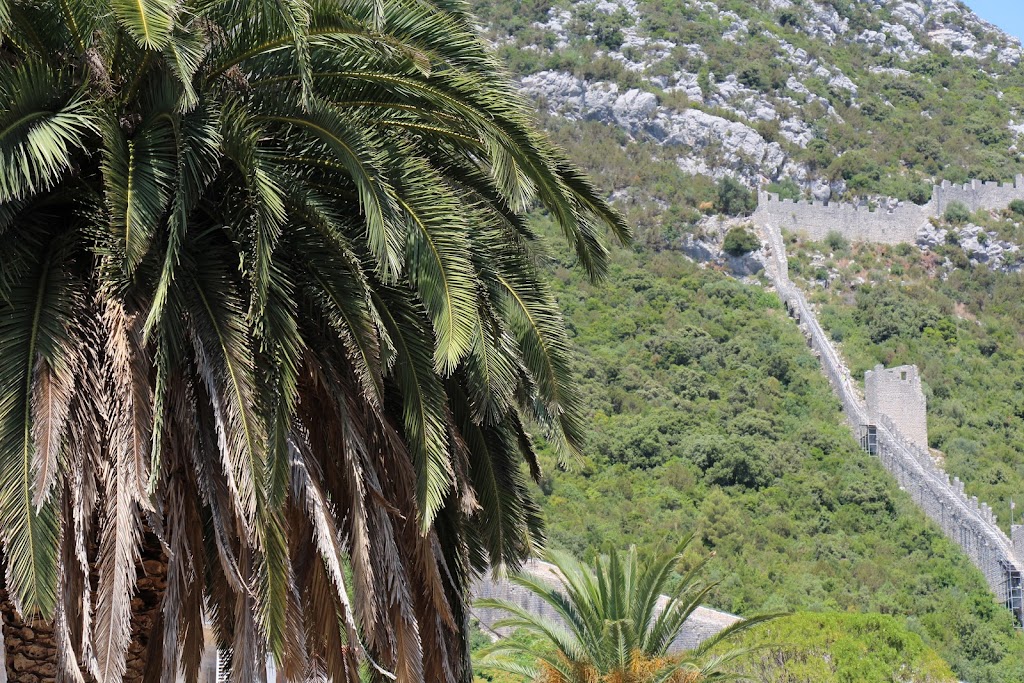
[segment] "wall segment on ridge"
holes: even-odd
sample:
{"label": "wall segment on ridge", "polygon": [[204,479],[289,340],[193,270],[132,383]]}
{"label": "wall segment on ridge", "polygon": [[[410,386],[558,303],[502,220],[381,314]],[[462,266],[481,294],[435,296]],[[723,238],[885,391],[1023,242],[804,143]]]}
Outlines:
{"label": "wall segment on ridge", "polygon": [[865,203],[857,203],[781,199],[777,194],[758,191],[758,206],[752,218],[759,225],[776,227],[818,241],[824,240],[830,232],[837,232],[850,241],[896,244],[915,242],[917,232],[930,218],[941,216],[952,202],[962,202],[973,212],[981,209],[992,210],[1006,208],[1014,199],[1024,199],[1024,175],[1018,175],[1013,183],[985,182],[974,180],[962,185],[955,185],[946,181],[933,187],[931,200],[920,206],[906,201],[890,209],[884,207],[872,208]]}

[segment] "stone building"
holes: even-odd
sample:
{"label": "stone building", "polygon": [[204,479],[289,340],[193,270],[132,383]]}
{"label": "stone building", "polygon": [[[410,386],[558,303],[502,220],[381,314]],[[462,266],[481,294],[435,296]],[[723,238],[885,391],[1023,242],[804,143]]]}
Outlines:
{"label": "stone building", "polygon": [[876,425],[884,415],[893,422],[904,436],[927,453],[928,445],[926,402],[916,365],[904,365],[887,369],[878,364],[874,370],[865,373],[865,396],[869,418]]}

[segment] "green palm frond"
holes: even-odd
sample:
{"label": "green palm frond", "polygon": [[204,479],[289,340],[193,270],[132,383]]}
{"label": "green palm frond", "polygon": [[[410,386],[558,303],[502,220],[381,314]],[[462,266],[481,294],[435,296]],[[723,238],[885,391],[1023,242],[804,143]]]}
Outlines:
{"label": "green palm frond", "polygon": [[420,528],[425,530],[431,526],[452,486],[453,469],[450,461],[446,407],[447,399],[442,383],[433,371],[433,352],[423,315],[403,300],[402,292],[391,289],[382,289],[374,299],[396,353],[393,371],[403,398],[402,418],[417,474],[417,496]]}
{"label": "green palm frond", "polygon": [[325,153],[346,169],[358,192],[360,208],[365,220],[367,245],[376,259],[381,275],[388,280],[393,279],[401,269],[399,254],[400,246],[403,242],[405,221],[395,197],[395,192],[384,170],[385,162],[381,142],[368,135],[366,127],[358,125],[357,121],[347,120],[343,112],[326,102],[318,100],[311,103],[308,109],[275,107],[276,111],[262,117],[269,122],[283,126],[283,134],[305,136],[322,144],[316,153]]}
{"label": "green palm frond", "polygon": [[259,144],[262,131],[236,99],[231,98],[221,118],[224,150],[244,181],[247,192],[247,205],[239,218],[247,244],[245,267],[253,284],[254,294],[253,307],[258,317],[266,298],[269,284],[272,255],[280,236],[281,226],[286,217],[285,194],[282,179],[275,171],[274,165],[266,152]]}
{"label": "green palm frond", "polygon": [[694,651],[671,654],[668,649],[684,627],[684,623],[710,590],[698,581],[700,569],[677,579],[673,571],[680,563],[692,537],[688,537],[673,550],[642,562],[634,545],[625,553],[615,552],[596,558],[592,566],[585,565],[566,553],[548,554],[558,572],[558,582],[548,582],[526,572],[509,578],[551,607],[558,620],[545,619],[514,603],[493,599],[477,600],[477,607],[503,611],[509,616],[494,623],[497,628],[519,628],[540,638],[532,641],[504,640],[486,651],[478,665],[523,674],[533,670],[518,666],[509,656],[531,658],[560,676],[563,683],[583,683],[597,678],[630,676],[637,666],[652,672],[652,681],[667,682],[683,670],[700,674],[699,680],[733,680],[728,665],[749,650],[736,649],[722,653],[720,646],[747,630],[778,616],[764,615],[742,620],[705,640]]}
{"label": "green palm frond", "polygon": [[194,25],[181,30],[174,31],[169,37],[164,50],[168,65],[176,77],[183,90],[180,107],[181,111],[189,111],[198,104],[200,100],[194,82],[208,50],[208,40]]}
{"label": "green palm frond", "polygon": [[481,426],[474,422],[468,406],[457,388],[453,387],[450,392],[455,406],[454,417],[464,439],[470,479],[481,508],[469,521],[479,528],[478,536],[486,552],[490,565],[500,570],[506,567],[517,569],[521,558],[539,549],[543,540],[539,518],[539,509],[529,495],[525,478],[518,465],[520,453],[512,424],[502,424]]}
{"label": "green palm frond", "polygon": [[509,615],[494,623],[494,627],[499,629],[508,628],[522,628],[542,636],[555,645],[558,651],[570,661],[577,661],[585,655],[584,651],[575,634],[555,621],[539,615],[516,604],[506,600],[486,598],[476,601],[477,608],[501,610]]}
{"label": "green palm frond", "polygon": [[536,417],[547,429],[562,458],[569,460],[577,458],[583,438],[582,416],[578,398],[573,388],[573,378],[569,358],[569,347],[560,311],[542,284],[521,264],[517,264],[521,270],[515,271],[508,269],[498,275],[493,295],[500,303],[503,316],[521,348],[522,361],[534,379],[541,401],[532,404]]}
{"label": "green palm frond", "polygon": [[456,196],[446,190],[444,179],[426,164],[418,163],[405,167],[395,188],[400,196],[399,203],[408,216],[410,229],[406,249],[408,275],[431,319],[435,338],[433,362],[435,372],[444,376],[450,375],[470,350],[477,323],[474,273],[467,255],[469,248],[468,234],[473,224],[472,217]]}
{"label": "green palm frond", "polygon": [[168,210],[174,186],[177,180],[177,158],[175,140],[176,121],[167,121],[164,115],[152,117],[132,138],[127,138],[112,121],[105,126],[105,152],[103,170],[106,181],[105,197],[110,217],[111,237],[122,255],[125,273],[131,274],[149,251],[150,244]]}
{"label": "green palm frond", "polygon": [[190,332],[200,363],[199,371],[209,394],[218,404],[215,411],[223,465],[244,524],[255,527],[262,494],[260,485],[265,465],[265,426],[256,405],[256,370],[251,338],[245,320],[245,307],[236,290],[237,285],[224,268],[223,260],[214,258],[218,248],[206,243],[207,250],[196,263],[190,278],[192,286],[188,313]]}
{"label": "green palm frond", "polygon": [[140,46],[148,50],[163,50],[170,40],[179,8],[173,0],[110,0],[110,4],[119,22]]}
{"label": "green palm frond", "polygon": [[50,617],[56,604],[57,549],[59,514],[52,498],[36,488],[37,458],[36,441],[33,437],[33,400],[37,381],[35,374],[41,360],[48,368],[58,367],[60,348],[68,343],[67,335],[75,301],[71,284],[59,266],[63,251],[60,247],[46,246],[44,254],[28,270],[25,276],[8,293],[8,299],[0,304],[0,401],[0,516],[3,522],[2,539],[15,601],[21,613],[39,612]]}
{"label": "green palm frond", "polygon": [[85,151],[90,137],[98,132],[99,126],[87,93],[64,74],[36,61],[27,61],[16,66],[0,65],[0,99],[4,104],[0,114],[0,204],[28,197],[50,189],[71,169],[75,155]]}
{"label": "green palm frond", "polygon": [[315,308],[342,341],[353,370],[362,385],[365,398],[375,407],[381,407],[385,391],[383,383],[384,360],[376,310],[371,298],[370,284],[358,258],[346,243],[338,225],[338,219],[326,212],[315,197],[293,197],[297,213],[318,230],[293,230],[290,236],[294,243],[288,246],[303,254],[305,278],[299,282],[308,292],[307,301]]}
{"label": "green palm frond", "polygon": [[492,424],[500,421],[513,408],[519,368],[515,364],[515,342],[511,334],[500,325],[499,321],[485,317],[490,310],[477,314],[475,328],[473,332],[473,346],[465,364],[468,382],[464,383],[470,395],[474,420],[479,423]]}
{"label": "green palm frond", "polygon": [[220,112],[214,103],[207,102],[182,117],[180,124],[175,130],[175,138],[177,165],[176,172],[177,182],[174,187],[168,219],[165,251],[162,265],[144,326],[144,336],[148,338],[153,329],[162,318],[167,300],[175,279],[175,271],[180,260],[190,215],[202,201],[203,195],[215,178],[220,166],[223,140],[220,125]]}

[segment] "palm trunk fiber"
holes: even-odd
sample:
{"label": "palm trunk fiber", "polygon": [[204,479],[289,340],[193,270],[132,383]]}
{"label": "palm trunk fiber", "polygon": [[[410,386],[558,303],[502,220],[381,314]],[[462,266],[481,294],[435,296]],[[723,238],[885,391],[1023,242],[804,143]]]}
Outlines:
{"label": "palm trunk fiber", "polygon": [[[147,533],[141,552],[141,560],[137,566],[137,590],[132,600],[132,639],[128,650],[123,683],[159,683],[162,660],[162,601],[166,586],[167,560],[157,539]],[[58,670],[56,646],[51,623],[36,618],[28,623],[17,614],[6,590],[0,590],[0,614],[2,622],[6,683],[56,683]],[[92,675],[84,673],[86,683],[93,683]],[[92,579],[95,588],[97,578],[94,572]],[[0,675],[0,683],[5,683],[4,677]]]}
{"label": "palm trunk fiber", "polygon": [[0,611],[3,619],[4,659],[6,679],[7,683],[55,683],[57,674],[56,648],[51,624],[38,620],[30,625],[25,623],[17,614],[6,590],[1,590],[0,595]]}

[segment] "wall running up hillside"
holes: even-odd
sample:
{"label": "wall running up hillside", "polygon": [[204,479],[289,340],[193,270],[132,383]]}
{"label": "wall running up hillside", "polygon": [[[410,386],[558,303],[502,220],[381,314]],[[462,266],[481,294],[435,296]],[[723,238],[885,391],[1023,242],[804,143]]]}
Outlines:
{"label": "wall running up hillside", "polygon": [[920,206],[910,203],[904,203],[891,209],[881,208],[872,209],[865,203],[856,204],[841,202],[781,199],[777,194],[759,191],[757,208],[753,216],[755,223],[762,226],[770,226],[796,233],[815,241],[824,240],[830,232],[838,232],[851,242],[914,243],[918,230],[927,223],[929,218],[941,216],[952,202],[962,202],[972,211],[1002,209],[1015,199],[1024,199],[1024,174],[1011,183],[984,182],[973,180],[963,185],[955,185],[946,181],[933,187],[932,197],[927,204]]}
{"label": "wall running up hillside", "polygon": [[850,426],[859,439],[870,425],[878,436],[876,452],[884,466],[929,518],[939,525],[945,535],[958,544],[984,575],[992,591],[1001,602],[1013,610],[1019,622],[1024,623],[1024,606],[1021,601],[1024,562],[1016,556],[1010,538],[997,526],[995,516],[989,506],[965,495],[963,482],[951,478],[937,465],[928,452],[903,435],[888,417],[880,415],[873,421],[849,371],[800,290],[789,278],[784,243],[780,230],[777,226],[766,229],[772,258],[768,269],[780,297],[799,324],[813,350],[817,352],[824,372],[841,402]]}

